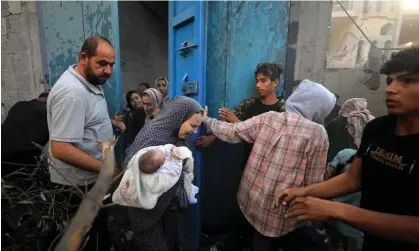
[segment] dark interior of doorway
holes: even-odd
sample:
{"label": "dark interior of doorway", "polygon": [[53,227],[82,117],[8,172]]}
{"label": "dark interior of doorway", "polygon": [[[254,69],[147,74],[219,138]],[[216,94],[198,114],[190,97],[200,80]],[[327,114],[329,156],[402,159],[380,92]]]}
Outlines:
{"label": "dark interior of doorway", "polygon": [[124,94],[130,90],[137,89],[138,84],[144,82],[153,85],[156,78],[161,77],[168,77],[168,1],[118,1],[121,65],[122,86]]}

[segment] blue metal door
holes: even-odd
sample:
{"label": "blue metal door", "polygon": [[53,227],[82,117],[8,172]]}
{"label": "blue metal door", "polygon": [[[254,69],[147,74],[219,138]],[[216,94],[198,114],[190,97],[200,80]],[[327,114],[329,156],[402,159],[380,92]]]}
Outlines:
{"label": "blue metal door", "polygon": [[[169,73],[171,84],[169,92],[170,97],[177,95],[187,95],[197,100],[203,107],[205,103],[206,79],[206,53],[205,2],[190,2],[174,1],[169,3]],[[187,214],[180,216],[180,231],[181,245],[185,251],[191,251],[198,250],[200,233],[200,220],[199,213],[200,199],[198,194],[198,204],[190,206]],[[202,162],[201,153],[193,149],[195,161],[195,183],[199,188],[201,185]]]}

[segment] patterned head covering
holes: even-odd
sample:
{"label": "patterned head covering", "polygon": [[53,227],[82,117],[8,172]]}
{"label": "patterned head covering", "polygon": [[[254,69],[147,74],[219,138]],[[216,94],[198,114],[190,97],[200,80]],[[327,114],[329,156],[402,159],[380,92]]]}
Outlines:
{"label": "patterned head covering", "polygon": [[190,98],[182,96],[177,96],[167,103],[166,108],[161,111],[159,115],[143,128],[137,135],[132,145],[128,148],[123,167],[126,167],[130,159],[140,150],[146,147],[169,144],[173,144],[177,146],[190,146],[188,140],[189,139],[178,139],[178,133],[179,129],[183,122],[190,118],[195,113],[203,110],[200,104],[196,101]]}
{"label": "patterned head covering", "polygon": [[149,88],[142,93],[142,95],[146,94],[149,96],[151,103],[153,109],[158,109],[162,110],[164,106],[163,97],[161,93],[157,89],[153,88]]}
{"label": "patterned head covering", "polygon": [[346,101],[342,106],[339,112],[339,115],[347,119],[347,123],[346,127],[350,135],[354,138],[354,142],[357,147],[359,147],[361,140],[363,131],[367,123],[376,118],[370,114],[372,113],[367,109],[367,103],[366,99],[362,98],[353,98]]}

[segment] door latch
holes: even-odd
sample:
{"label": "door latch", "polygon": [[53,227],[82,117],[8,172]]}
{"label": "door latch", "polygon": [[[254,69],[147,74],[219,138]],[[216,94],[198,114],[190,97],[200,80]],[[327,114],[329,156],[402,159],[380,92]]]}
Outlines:
{"label": "door latch", "polygon": [[187,96],[191,96],[198,95],[198,82],[196,81],[188,81],[188,74],[185,74],[183,78],[182,77],[181,85],[181,89],[183,93]]}
{"label": "door latch", "polygon": [[199,45],[195,44],[188,45],[188,41],[184,41],[181,45],[181,47],[177,49],[176,50],[176,51],[180,51],[181,52],[180,55],[184,57],[186,57],[189,52],[192,52],[190,51],[194,48],[197,48],[198,46]]}

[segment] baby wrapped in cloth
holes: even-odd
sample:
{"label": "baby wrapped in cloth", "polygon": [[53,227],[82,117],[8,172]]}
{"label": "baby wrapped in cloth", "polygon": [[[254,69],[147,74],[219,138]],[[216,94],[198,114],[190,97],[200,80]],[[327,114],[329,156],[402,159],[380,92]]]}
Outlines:
{"label": "baby wrapped in cloth", "polygon": [[154,208],[159,197],[177,183],[183,171],[184,173],[184,186],[190,205],[197,202],[195,196],[199,190],[192,182],[194,178],[193,171],[193,161],[192,152],[186,147],[176,147],[171,144],[167,145],[148,147],[137,152],[132,158],[128,164],[124,175],[118,187],[112,197],[113,202],[120,205],[136,207],[146,209],[150,209]]}

